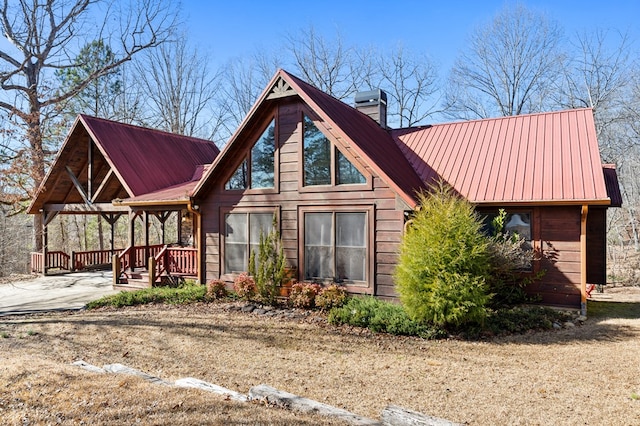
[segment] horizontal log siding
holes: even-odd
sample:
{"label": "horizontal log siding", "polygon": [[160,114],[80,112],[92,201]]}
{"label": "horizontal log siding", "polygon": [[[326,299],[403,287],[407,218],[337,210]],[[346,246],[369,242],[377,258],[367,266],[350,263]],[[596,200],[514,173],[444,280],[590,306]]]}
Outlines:
{"label": "horizontal log siding", "polygon": [[[285,254],[290,265],[301,268],[299,256],[301,250],[298,241],[300,221],[299,207],[326,207],[326,211],[342,207],[359,206],[364,209],[374,205],[373,217],[369,217],[369,226],[376,226],[374,241],[369,242],[372,246],[370,263],[376,261],[374,276],[369,278],[368,288],[349,287],[354,292],[374,293],[383,296],[396,296],[392,278],[399,243],[403,228],[403,211],[399,209],[395,194],[388,185],[373,173],[371,169],[356,158],[356,163],[360,169],[373,177],[373,184],[347,190],[335,190],[324,192],[299,192],[300,173],[302,168],[299,164],[302,135],[301,121],[303,110],[299,104],[290,102],[284,105],[280,105],[278,113],[279,161],[278,192],[266,194],[240,194],[223,191],[224,181],[215,185],[204,200],[200,201],[204,213],[203,230],[206,242],[206,278],[211,279],[220,277],[222,259],[220,255],[222,239],[218,237],[221,210],[231,208],[244,211],[249,208],[265,206],[276,207],[280,215],[281,232]],[[249,144],[260,135],[249,133],[243,136]],[[228,168],[236,170],[238,164],[229,164]],[[343,151],[355,156],[354,150],[349,149]]]}
{"label": "horizontal log siding", "polygon": [[581,275],[580,252],[580,224],[581,212],[580,207],[570,206],[572,207],[539,207],[540,221],[539,237],[542,245],[544,257],[540,262],[540,268],[546,271],[542,279],[530,287],[530,291],[541,295],[543,303],[570,306],[580,306],[580,279]]}

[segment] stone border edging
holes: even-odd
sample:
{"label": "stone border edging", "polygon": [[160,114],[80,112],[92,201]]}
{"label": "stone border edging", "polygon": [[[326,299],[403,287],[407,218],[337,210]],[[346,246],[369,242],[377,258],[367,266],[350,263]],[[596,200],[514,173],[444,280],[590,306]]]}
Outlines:
{"label": "stone border edging", "polygon": [[319,414],[338,418],[354,425],[382,425],[379,421],[359,416],[351,412],[283,391],[274,388],[264,384],[252,387],[249,391],[249,400],[265,401],[269,404],[290,410],[305,413],[310,413],[314,412]]}
{"label": "stone border edging", "polygon": [[134,375],[154,384],[187,388],[195,388],[220,395],[239,402],[263,401],[269,404],[288,410],[305,413],[317,413],[324,416],[333,417],[354,425],[372,426],[376,425],[391,426],[460,426],[459,424],[392,405],[387,406],[382,412],[380,421],[360,416],[345,410],[279,390],[264,384],[252,387],[248,396],[229,389],[190,377],[177,380],[173,383],[165,381],[160,378],[130,367],[118,363],[105,365],[101,368],[87,363],[81,359],[71,364],[91,372],[101,374],[109,373]]}

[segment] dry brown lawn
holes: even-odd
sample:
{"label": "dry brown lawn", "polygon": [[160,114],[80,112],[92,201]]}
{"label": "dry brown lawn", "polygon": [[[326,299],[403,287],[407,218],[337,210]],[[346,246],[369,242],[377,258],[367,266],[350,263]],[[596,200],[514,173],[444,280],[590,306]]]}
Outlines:
{"label": "dry brown lawn", "polygon": [[461,423],[476,425],[501,424],[528,425],[640,425],[640,303],[590,302],[592,317],[582,327],[474,342],[456,340],[430,341],[373,334],[359,330],[329,326],[319,317],[294,320],[231,312],[222,304],[201,304],[183,307],[150,306],[134,308],[0,318],[0,418],[3,424],[272,424],[340,424],[336,420],[297,414],[253,404],[234,403],[202,391],[153,385],[135,377],[89,373],[69,363],[81,359],[94,365],[121,363],[171,381],[185,377],[194,377],[244,393],[253,385],[265,384],[374,418],[390,403]]}

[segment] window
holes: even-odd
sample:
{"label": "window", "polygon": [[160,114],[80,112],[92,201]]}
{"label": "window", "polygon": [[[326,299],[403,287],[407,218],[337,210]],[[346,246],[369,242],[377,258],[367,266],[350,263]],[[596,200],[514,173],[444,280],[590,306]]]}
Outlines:
{"label": "window", "polygon": [[[366,178],[362,174],[337,148],[333,147],[329,140],[318,128],[306,114],[303,118],[304,133],[303,148],[303,185],[307,186],[330,185],[334,183],[337,185],[354,184],[362,184],[366,183]],[[332,149],[335,149],[335,164],[332,168]]]}
{"label": "window", "polygon": [[[524,240],[522,247],[526,252],[532,249],[532,243],[531,212],[521,211],[511,211],[506,214],[504,221],[504,227],[503,232],[507,235],[516,235]],[[488,235],[495,235],[496,231],[493,221],[500,214],[491,212],[493,213],[483,214],[483,231]],[[533,267],[529,259],[523,263],[521,269],[524,271],[531,271]]]}
{"label": "window", "polygon": [[276,146],[275,131],[275,120],[272,120],[260,137],[253,146],[247,159],[244,160],[225,185],[225,190],[241,190],[249,188],[254,189],[274,188],[275,184],[275,150]]}
{"label": "window", "polygon": [[313,213],[309,212],[304,214],[305,279],[330,279],[338,282],[347,281],[366,281],[367,249],[366,226],[367,214],[363,212],[331,212]]}
{"label": "window", "polygon": [[236,273],[248,271],[249,256],[252,250],[258,250],[260,235],[261,232],[268,233],[272,225],[273,219],[273,213],[229,213],[225,215],[224,250],[224,273]]}

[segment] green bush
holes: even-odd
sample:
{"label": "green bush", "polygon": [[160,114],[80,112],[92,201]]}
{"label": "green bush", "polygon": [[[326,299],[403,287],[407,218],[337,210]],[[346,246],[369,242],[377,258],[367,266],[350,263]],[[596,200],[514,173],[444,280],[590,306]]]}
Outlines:
{"label": "green bush", "polygon": [[487,284],[490,270],[487,238],[481,233],[481,222],[470,203],[454,194],[451,189],[443,184],[433,185],[430,195],[420,194],[419,199],[420,207],[408,225],[400,247],[399,261],[394,274],[397,290],[407,313],[414,321],[441,326],[459,326],[469,323],[482,324],[488,313],[487,306],[490,300],[490,294]]}
{"label": "green bush", "polygon": [[251,251],[249,262],[249,272],[255,281],[257,295],[262,303],[275,305],[279,294],[279,289],[287,278],[286,263],[283,246],[277,227],[277,219],[274,214],[271,230],[265,235],[261,230],[259,240],[259,244],[257,252]]}
{"label": "green bush", "polygon": [[367,297],[357,297],[349,298],[343,306],[331,309],[328,316],[329,323],[336,325],[345,324],[369,329],[375,332],[384,332],[397,335],[419,336],[425,338],[433,338],[442,337],[447,334],[440,328],[419,323],[412,320],[401,306],[393,303],[387,302],[369,296]]}
{"label": "green bush", "polygon": [[536,306],[518,306],[514,307],[506,308],[495,310],[487,319],[485,326],[486,329],[494,334],[517,333],[523,333],[532,330],[547,330],[552,328],[554,322],[562,323],[573,318],[569,314],[548,307]]}
{"label": "green bush", "polygon": [[107,306],[120,307],[156,303],[179,304],[186,304],[203,301],[205,297],[206,290],[205,286],[194,284],[187,284],[177,288],[165,287],[156,287],[133,291],[124,291],[114,295],[107,296],[87,304],[87,308],[90,309]]}

